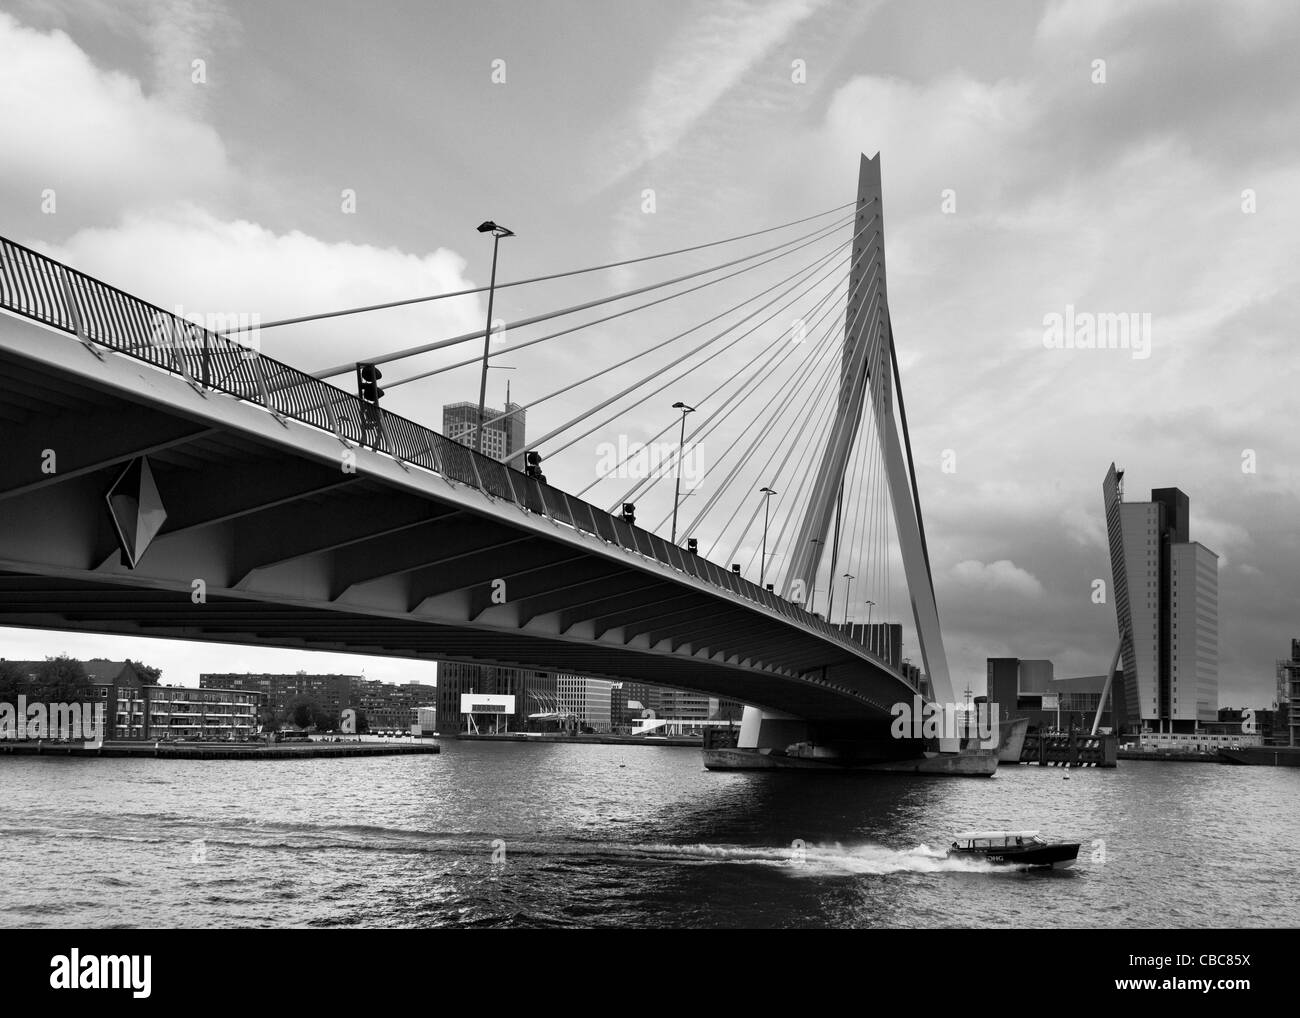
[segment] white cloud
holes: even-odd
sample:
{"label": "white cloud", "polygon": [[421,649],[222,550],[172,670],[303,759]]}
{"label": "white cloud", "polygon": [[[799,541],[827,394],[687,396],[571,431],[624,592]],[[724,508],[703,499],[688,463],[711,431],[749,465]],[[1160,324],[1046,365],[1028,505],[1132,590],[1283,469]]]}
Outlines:
{"label": "white cloud", "polygon": [[[224,221],[197,207],[181,206],[165,211],[126,215],[119,226],[83,230],[48,251],[52,256],[174,312],[255,316],[264,321],[468,288],[474,285],[463,277],[464,259],[444,248],[422,256],[392,249],[345,242],[328,242],[297,231],[279,234],[251,221]],[[265,354],[309,371],[481,328],[484,320],[474,296],[269,330],[261,334],[260,347]],[[404,403],[414,404],[415,394],[399,388],[386,397],[386,404],[402,413]],[[415,372],[423,362],[416,358],[386,372],[386,382]],[[430,388],[423,386],[419,395],[420,417],[429,420]],[[347,378],[334,381],[347,388]],[[463,356],[474,353],[468,344]]]}
{"label": "white cloud", "polygon": [[1069,539],[1082,546],[1100,548],[1108,551],[1109,547],[1104,518],[1100,510],[1100,499],[1098,504],[1090,507],[1077,504],[1072,505],[1063,510],[1059,517],[1065,534]]}
{"label": "white cloud", "polygon": [[1030,573],[1004,558],[988,564],[971,558],[957,563],[951,570],[951,577],[965,587],[983,591],[988,593],[1011,594],[1027,598],[1041,596],[1045,590],[1039,580]]}
{"label": "white cloud", "polygon": [[750,3],[743,0],[725,0],[708,4],[699,17],[682,26],[676,46],[658,62],[635,107],[629,114],[630,130],[600,146],[607,181],[619,180],[652,159],[672,150],[705,115],[744,78],[751,68],[795,27],[822,7],[827,0],[781,0],[775,3]]}
{"label": "white cloud", "polygon": [[146,95],[139,81],[125,74],[96,67],[89,58],[62,30],[45,33],[21,26],[10,16],[0,11],[0,116],[5,126],[5,142],[0,155],[0,197],[35,207],[44,188],[54,188],[61,208],[92,216],[126,207],[146,207],[179,199],[201,200],[232,184],[232,171],[225,146],[215,130],[186,116],[158,97]]}

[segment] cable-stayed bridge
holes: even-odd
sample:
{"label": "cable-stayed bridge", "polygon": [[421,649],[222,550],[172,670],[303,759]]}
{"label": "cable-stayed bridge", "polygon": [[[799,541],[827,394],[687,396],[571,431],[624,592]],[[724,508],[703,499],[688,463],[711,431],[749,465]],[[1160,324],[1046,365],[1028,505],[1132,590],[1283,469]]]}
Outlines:
{"label": "cable-stayed bridge", "polygon": [[[862,158],[857,200],[793,223],[621,263],[646,262],[763,238],[764,248],[719,264],[510,323],[511,344],[484,356],[502,356],[669,302],[799,255],[799,268],[712,317],[627,355],[528,404],[582,391],[581,411],[528,444],[550,464],[576,444],[664,413],[652,400],[717,381],[681,412],[682,444],[669,468],[637,478],[629,451],[572,494],[524,469],[522,448],[500,462],[328,382],[356,364],[308,372],[288,364],[7,240],[0,244],[0,625],[256,644],[516,666],[670,685],[748,703],[741,746],[775,748],[803,740],[862,760],[917,756],[920,743],[889,738],[890,707],[922,690],[879,624],[902,621],[919,652],[932,698],[951,703],[887,298],[879,159]],[[660,505],[681,476],[686,450],[704,445],[724,450],[709,460],[706,491],[681,499],[653,526],[618,507]],[[364,358],[384,366],[488,338],[485,330]],[[412,374],[397,386],[481,363],[476,356]],[[263,328],[380,311],[392,304],[299,317]],[[598,316],[535,337],[526,330],[597,310]],[[608,265],[497,285],[498,290],[606,270]],[[441,294],[394,303],[413,304],[465,294]]]}

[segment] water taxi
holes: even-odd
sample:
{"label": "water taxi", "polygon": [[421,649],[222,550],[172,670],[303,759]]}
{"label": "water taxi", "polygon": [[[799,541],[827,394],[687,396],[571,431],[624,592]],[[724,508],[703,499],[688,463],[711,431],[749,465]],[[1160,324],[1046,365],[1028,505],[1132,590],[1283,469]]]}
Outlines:
{"label": "water taxi", "polygon": [[983,858],[992,863],[1025,866],[1071,866],[1077,858],[1080,843],[1052,842],[1040,836],[1039,831],[991,831],[987,832],[967,832],[955,834],[948,852],[949,857],[973,856]]}

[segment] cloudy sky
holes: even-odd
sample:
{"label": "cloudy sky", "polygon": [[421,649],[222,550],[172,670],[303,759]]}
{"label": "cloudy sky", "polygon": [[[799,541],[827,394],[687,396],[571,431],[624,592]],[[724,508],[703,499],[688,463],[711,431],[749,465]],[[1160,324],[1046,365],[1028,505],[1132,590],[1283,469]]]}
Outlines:
{"label": "cloudy sky", "polygon": [[[890,298],[941,616],[956,683],[982,689],[986,656],[1051,657],[1060,676],[1102,672],[1114,647],[1114,605],[1093,603],[1094,578],[1109,580],[1100,484],[1112,459],[1126,469],[1129,498],[1172,485],[1190,494],[1192,536],[1220,554],[1221,697],[1225,704],[1270,702],[1274,662],[1300,633],[1300,428],[1295,427],[1300,360],[1293,351],[1300,290],[1300,82],[1294,69],[1300,14],[1291,2],[868,3],[861,0],[607,4],[592,2],[286,3],[6,0],[0,8],[0,231],[167,308],[258,314],[263,321],[486,284],[491,249],[473,227],[491,217],[519,234],[502,242],[502,281],[677,249],[809,216],[853,200],[859,153],[882,153]],[[706,319],[797,268],[799,257],[693,297],[509,355],[510,344],[542,333],[507,330],[488,400],[529,402]],[[0,630],[0,656],[126,655],[160,665],[170,681],[194,682],[200,670],[365,670],[370,677],[428,679],[430,667],[392,660]],[[261,333],[266,353],[311,370],[482,328],[486,302],[476,296]],[[595,479],[601,441],[646,440],[672,422],[671,402],[698,400],[748,364],[758,345],[743,346],[547,460],[548,479],[576,492]],[[495,314],[508,322],[717,264],[763,245],[756,242],[498,293]],[[1150,352],[1046,348],[1044,320],[1070,306],[1080,313],[1150,315]],[[529,435],[542,436],[681,353],[680,344],[529,409]],[[472,366],[389,390],[389,407],[437,428],[443,402],[478,398]],[[724,499],[697,530],[703,545],[751,562],[756,533],[718,533],[735,508]],[[472,344],[385,367],[385,382],[473,356]],[[706,465],[763,412],[751,405],[702,447]],[[667,483],[639,502],[643,524],[672,509]],[[621,495],[613,480],[589,494],[604,505]],[[756,404],[776,398],[785,376],[771,377]],[[763,474],[741,494],[744,522]],[[699,495],[721,486],[722,463]]]}

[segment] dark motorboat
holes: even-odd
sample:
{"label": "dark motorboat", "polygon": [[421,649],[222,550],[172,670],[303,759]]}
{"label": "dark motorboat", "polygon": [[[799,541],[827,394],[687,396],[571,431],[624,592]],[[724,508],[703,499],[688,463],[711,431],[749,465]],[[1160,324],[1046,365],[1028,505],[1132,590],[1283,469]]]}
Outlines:
{"label": "dark motorboat", "polygon": [[971,856],[985,859],[991,863],[1018,866],[1071,866],[1076,860],[1081,843],[1050,842],[1040,836],[1038,831],[994,831],[990,832],[968,832],[956,834],[948,853],[949,857]]}

